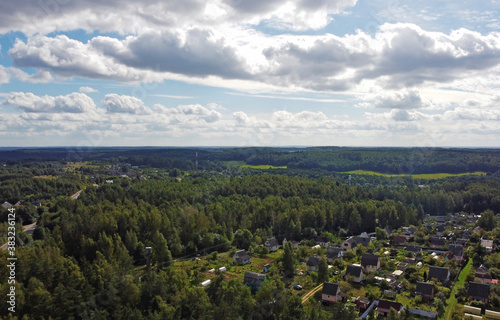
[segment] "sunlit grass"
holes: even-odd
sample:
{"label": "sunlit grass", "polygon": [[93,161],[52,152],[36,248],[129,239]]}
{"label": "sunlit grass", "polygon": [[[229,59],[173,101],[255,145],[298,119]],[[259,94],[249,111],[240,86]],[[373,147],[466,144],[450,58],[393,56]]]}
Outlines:
{"label": "sunlit grass", "polygon": [[487,174],[484,172],[471,172],[455,174],[445,173],[418,174],[409,175],[401,174],[386,174],[372,171],[360,170],[353,170],[355,171],[342,172],[346,174],[361,175],[369,175],[389,177],[401,177],[410,176],[416,179],[428,179],[426,180],[441,179],[451,177],[463,176],[467,176],[471,175],[476,176],[482,176]]}

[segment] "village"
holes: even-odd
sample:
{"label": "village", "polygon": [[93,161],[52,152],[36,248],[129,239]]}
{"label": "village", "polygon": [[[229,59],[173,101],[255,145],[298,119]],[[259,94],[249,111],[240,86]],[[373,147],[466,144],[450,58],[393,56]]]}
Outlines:
{"label": "village", "polygon": [[[411,313],[414,319],[484,319],[500,319],[498,304],[500,291],[498,287],[498,269],[499,253],[495,253],[494,235],[477,225],[479,215],[458,214],[438,217],[427,217],[422,225],[405,227],[395,230],[377,228],[377,232],[359,235],[341,239],[330,234],[297,241],[286,237],[270,237],[261,243],[252,245],[248,250],[237,248],[225,253],[213,252],[204,257],[197,257],[183,261],[178,261],[175,265],[193,275],[192,283],[206,288],[221,273],[226,277],[239,279],[255,293],[270,278],[281,279],[292,293],[302,297],[302,303],[322,303],[327,310],[333,303],[342,303],[357,310],[360,319],[373,317],[386,318],[391,313],[399,314],[403,312]],[[287,245],[293,250],[294,270],[292,277],[284,276],[284,250]],[[326,279],[323,274],[326,265]]]}

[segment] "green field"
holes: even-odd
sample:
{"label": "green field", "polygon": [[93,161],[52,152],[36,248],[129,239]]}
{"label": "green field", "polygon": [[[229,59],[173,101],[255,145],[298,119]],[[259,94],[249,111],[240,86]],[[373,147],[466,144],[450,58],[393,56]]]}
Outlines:
{"label": "green field", "polygon": [[254,165],[242,164],[241,167],[244,168],[261,169],[265,170],[270,169],[287,169],[287,166],[281,166],[263,165]]}
{"label": "green field", "polygon": [[346,172],[342,172],[346,174],[361,175],[372,175],[388,177],[400,177],[411,176],[416,179],[426,179],[430,180],[435,179],[441,179],[450,177],[465,176],[469,175],[480,176],[487,174],[484,172],[471,172],[455,174],[445,173],[420,174],[407,175],[403,174],[388,174],[380,173],[372,171],[358,170]]}
{"label": "green field", "polygon": [[450,296],[446,301],[446,306],[444,316],[439,318],[442,319],[449,320],[458,302],[456,296],[455,298],[455,294],[459,288],[463,287],[465,283],[465,280],[470,271],[472,267],[472,260],[470,257],[467,264],[464,268],[459,275],[458,280],[455,284],[451,291]]}

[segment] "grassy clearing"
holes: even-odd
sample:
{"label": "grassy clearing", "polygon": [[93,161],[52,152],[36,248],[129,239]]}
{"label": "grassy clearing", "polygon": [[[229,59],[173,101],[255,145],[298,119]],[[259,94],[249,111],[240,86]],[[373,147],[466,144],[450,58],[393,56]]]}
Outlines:
{"label": "grassy clearing", "polygon": [[456,291],[460,288],[464,286],[466,277],[469,273],[472,267],[472,259],[469,259],[467,264],[461,272],[456,283],[451,291],[450,296],[446,301],[446,307],[444,315],[444,317],[439,319],[444,319],[446,320],[451,319],[451,316],[458,302],[456,297],[455,296]]}
{"label": "grassy clearing", "polygon": [[243,168],[261,169],[263,170],[274,169],[287,169],[287,166],[281,166],[263,165],[255,165],[241,164],[243,165],[239,165]]}
{"label": "grassy clearing", "polygon": [[363,175],[371,175],[389,177],[400,177],[411,176],[415,179],[425,179],[430,180],[441,179],[450,177],[465,176],[471,175],[478,176],[486,175],[486,172],[471,172],[455,174],[445,173],[420,174],[409,175],[401,174],[388,174],[380,173],[372,171],[360,170],[353,170],[355,171],[342,172],[346,174]]}

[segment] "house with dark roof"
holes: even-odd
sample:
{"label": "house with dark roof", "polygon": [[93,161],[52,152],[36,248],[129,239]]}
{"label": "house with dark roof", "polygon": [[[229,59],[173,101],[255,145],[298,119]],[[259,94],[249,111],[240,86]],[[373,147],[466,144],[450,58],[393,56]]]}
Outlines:
{"label": "house with dark roof", "polygon": [[276,252],[278,250],[279,246],[279,244],[275,237],[271,237],[273,238],[268,238],[265,243],[265,246],[268,248],[269,252]]}
{"label": "house with dark roof", "polygon": [[342,242],[342,243],[341,247],[344,252],[348,251],[352,251],[356,252],[357,248],[357,244],[356,238],[352,237],[351,237]]}
{"label": "house with dark roof", "polygon": [[450,244],[448,249],[453,255],[455,260],[459,262],[463,260],[464,251],[464,247],[461,245],[454,244]]}
{"label": "house with dark roof", "polygon": [[316,244],[321,246],[323,247],[327,247],[330,241],[331,240],[327,237],[320,236],[316,236],[315,238]]}
{"label": "house with dark roof", "polygon": [[320,257],[316,256],[310,256],[306,264],[308,268],[309,271],[318,271],[319,265]]}
{"label": "house with dark roof", "polygon": [[379,300],[378,306],[377,306],[376,310],[380,316],[386,317],[389,313],[391,308],[393,309],[399,314],[400,311],[402,307],[401,303],[384,300]]}
{"label": "house with dark roof", "polygon": [[429,239],[430,245],[430,247],[434,249],[440,248],[444,248],[445,244],[445,240],[447,240],[443,237],[432,237]]}
{"label": "house with dark roof", "polygon": [[403,235],[410,237],[413,236],[416,231],[416,228],[415,228],[411,226],[409,227],[403,227],[402,230]]}
{"label": "house with dark roof", "polygon": [[285,237],[282,243],[284,247],[286,243],[290,241],[293,249],[297,249],[299,245],[299,242],[292,240],[287,240],[287,238]]}
{"label": "house with dark roof", "polygon": [[251,288],[252,291],[257,291],[263,283],[265,281],[268,279],[267,275],[249,271],[246,271],[244,277],[243,283]]}
{"label": "house with dark roof", "polygon": [[404,236],[399,235],[395,235],[394,237],[393,235],[393,242],[396,244],[405,244],[407,240],[408,239]]}
{"label": "house with dark roof", "polygon": [[475,282],[482,283],[487,283],[487,284],[491,283],[492,279],[492,277],[490,273],[489,274],[489,269],[483,265],[479,265],[481,266],[477,268],[475,274]]}
{"label": "house with dark roof", "polygon": [[448,268],[432,266],[430,266],[429,269],[428,275],[428,279],[435,279],[443,284],[447,284],[449,281],[450,277],[450,273]]}
{"label": "house with dark roof", "polygon": [[422,300],[425,301],[431,301],[434,297],[434,293],[435,287],[433,283],[427,282],[417,282],[416,286],[415,295],[417,295],[422,296]]}
{"label": "house with dark roof", "polygon": [[422,248],[421,246],[413,245],[407,245],[405,249],[406,252],[409,253],[413,254],[414,256],[422,253]]}
{"label": "house with dark roof", "polygon": [[369,272],[376,271],[380,269],[380,257],[377,255],[372,254],[368,253],[364,253],[362,256],[361,261],[361,265],[363,269],[364,272]]}
{"label": "house with dark roof", "polygon": [[468,230],[464,230],[461,235],[461,238],[466,239],[470,239],[471,235],[472,235],[472,231]]}
{"label": "house with dark roof", "polygon": [[350,277],[352,277],[352,281],[358,283],[360,283],[363,279],[363,270],[361,266],[351,265],[347,265],[346,271],[342,274],[344,280],[349,280]]}
{"label": "house with dark roof", "polygon": [[371,302],[369,299],[359,296],[355,299],[356,309],[360,312],[364,312],[370,306]]}
{"label": "house with dark roof", "polygon": [[365,235],[361,235],[356,237],[356,241],[357,243],[362,245],[366,247],[370,244],[371,240],[371,238],[369,236]]}
{"label": "house with dark roof", "polygon": [[483,302],[486,304],[490,303],[489,302],[489,294],[490,286],[487,284],[478,283],[474,282],[469,282],[468,295],[469,302],[470,301],[474,300]]}
{"label": "house with dark roof", "polygon": [[326,254],[327,259],[329,263],[333,263],[333,261],[337,259],[341,260],[343,256],[343,251],[341,248],[337,247],[329,247]]}
{"label": "house with dark roof", "polygon": [[467,245],[467,240],[468,239],[460,238],[456,240],[456,244],[458,245],[462,245],[463,246]]}
{"label": "house with dark roof", "polygon": [[245,250],[238,250],[233,257],[233,262],[239,265],[243,265],[250,264],[251,262],[251,257],[247,254]]}
{"label": "house with dark roof", "polygon": [[342,301],[342,297],[339,285],[334,283],[326,282],[323,284],[322,293],[322,301],[330,303],[334,303],[338,301]]}

